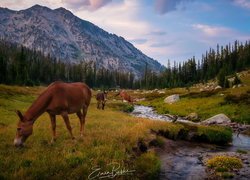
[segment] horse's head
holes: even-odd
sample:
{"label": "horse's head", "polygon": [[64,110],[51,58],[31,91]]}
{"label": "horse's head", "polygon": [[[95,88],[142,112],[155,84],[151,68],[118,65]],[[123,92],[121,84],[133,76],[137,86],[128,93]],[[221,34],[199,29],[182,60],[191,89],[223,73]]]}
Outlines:
{"label": "horse's head", "polygon": [[17,147],[23,146],[23,144],[30,135],[32,134],[33,130],[33,123],[32,121],[28,121],[22,114],[20,111],[16,111],[17,114],[19,118],[19,122],[18,122],[16,135],[14,141],[14,145]]}
{"label": "horse's head", "polygon": [[108,91],[103,91],[104,96],[104,100],[107,101],[107,99]]}

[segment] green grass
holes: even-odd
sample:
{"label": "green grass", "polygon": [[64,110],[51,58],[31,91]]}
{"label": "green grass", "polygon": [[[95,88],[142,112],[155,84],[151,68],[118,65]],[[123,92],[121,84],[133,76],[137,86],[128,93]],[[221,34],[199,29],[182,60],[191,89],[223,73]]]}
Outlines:
{"label": "green grass", "polygon": [[[133,117],[124,112],[124,109],[131,108],[117,100],[113,101],[113,94],[108,95],[110,96],[104,111],[96,109],[96,102],[93,97],[87,115],[84,136],[81,140],[79,136],[79,121],[76,115],[70,115],[70,120],[76,140],[72,141],[61,117],[57,117],[57,141],[53,144],[50,143],[51,137],[50,119],[46,113],[37,119],[34,125],[34,131],[27,141],[24,148],[19,149],[13,146],[13,141],[16,133],[17,117],[14,111],[18,109],[24,112],[32,103],[39,93],[43,91],[45,87],[35,87],[31,88],[0,85],[0,179],[59,179],[63,178],[72,179],[87,179],[89,174],[93,171],[92,167],[99,167],[105,170],[109,169],[108,164],[113,163],[120,164],[121,167],[130,170],[136,170],[134,174],[130,178],[137,179],[146,178],[151,179],[156,177],[160,169],[160,161],[156,154],[152,151],[146,153],[138,152],[138,142],[141,142],[148,147],[152,146],[163,146],[163,142],[162,137],[152,134],[152,131],[157,132],[161,132],[163,136],[173,139],[177,139],[181,137],[187,127],[181,124],[176,124],[158,121],[154,121]],[[202,129],[196,132],[208,133]]]}
{"label": "green grass", "polygon": [[95,99],[93,99],[88,112],[83,141],[79,137],[79,121],[76,115],[70,115],[71,124],[73,128],[73,134],[77,137],[75,142],[71,140],[61,117],[57,117],[57,132],[58,136],[57,141],[53,144],[50,143],[51,137],[51,133],[49,116],[46,113],[37,119],[34,125],[34,131],[33,135],[29,137],[24,148],[20,149],[14,147],[13,142],[16,131],[17,117],[14,111],[18,109],[24,112],[31,104],[37,96],[44,88],[13,87],[0,85],[0,100],[0,177],[13,179],[17,178],[24,179],[39,179],[52,178],[85,179],[92,172],[91,168],[97,166],[104,168],[110,163],[118,163],[123,167],[128,169],[132,168],[139,170],[136,166],[133,150],[133,147],[136,147],[138,139],[146,139],[150,134],[148,127],[150,121],[134,118],[122,112],[113,110],[112,103],[109,103],[105,111],[96,109]]}
{"label": "green grass", "polygon": [[237,149],[237,151],[235,152],[242,154],[247,154],[249,152],[246,151],[241,149]]}
{"label": "green grass", "polygon": [[196,139],[197,137],[200,141],[205,142],[213,143],[218,144],[226,144],[231,141],[232,141],[232,131],[231,129],[219,126],[208,126],[210,127],[204,126],[197,126],[198,130],[197,129],[197,134]]}
{"label": "green grass", "polygon": [[136,165],[140,170],[138,171],[139,177],[139,178],[144,179],[157,179],[160,169],[160,164],[161,166],[159,159],[157,159],[154,153],[150,152],[146,153],[145,153],[139,157],[136,161]]}
{"label": "green grass", "polygon": [[[183,88],[168,89],[165,94],[158,95],[154,94],[148,94],[146,100],[138,103],[147,106],[153,106],[159,114],[174,114],[182,116],[186,116],[191,113],[196,112],[201,119],[199,120],[204,120],[217,114],[223,113],[225,114],[234,121],[244,123],[250,124],[249,98],[250,88],[250,72],[242,78],[241,79],[245,86],[237,88],[232,88],[219,90],[212,92],[199,92],[199,89],[192,87],[189,92]],[[164,103],[164,98],[173,94],[180,94],[180,101],[173,104],[168,104]]]}
{"label": "green grass", "polygon": [[243,166],[242,160],[236,157],[226,156],[215,156],[211,158],[206,162],[207,167],[215,171],[215,174],[220,177],[226,178],[230,178],[234,177],[233,169],[241,169]]}
{"label": "green grass", "polygon": [[152,125],[150,126],[155,133],[157,134],[167,138],[175,140],[179,139],[191,141],[202,142],[217,144],[221,145],[226,144],[232,141],[232,130],[229,128],[218,126],[206,126],[191,124],[183,123],[179,123],[175,124],[169,123],[169,125],[167,126],[163,124],[160,127],[158,123],[156,128]]}

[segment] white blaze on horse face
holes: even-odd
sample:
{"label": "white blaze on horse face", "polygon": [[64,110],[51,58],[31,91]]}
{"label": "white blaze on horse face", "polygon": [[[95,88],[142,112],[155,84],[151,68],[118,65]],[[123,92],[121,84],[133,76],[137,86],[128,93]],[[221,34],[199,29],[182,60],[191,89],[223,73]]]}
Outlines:
{"label": "white blaze on horse face", "polygon": [[17,146],[21,146],[23,142],[22,141],[21,137],[19,138],[15,138],[14,141],[14,145]]}

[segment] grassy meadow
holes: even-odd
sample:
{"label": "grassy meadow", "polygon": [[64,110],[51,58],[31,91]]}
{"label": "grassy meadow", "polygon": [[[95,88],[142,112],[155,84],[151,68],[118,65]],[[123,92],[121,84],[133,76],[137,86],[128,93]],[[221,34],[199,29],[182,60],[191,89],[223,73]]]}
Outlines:
{"label": "grassy meadow", "polygon": [[[174,114],[182,116],[186,116],[195,111],[198,115],[200,120],[204,120],[208,118],[217,114],[222,113],[226,114],[230,119],[236,122],[245,123],[250,124],[250,70],[247,71],[243,73],[245,74],[240,78],[242,82],[243,86],[241,87],[224,89],[216,90],[209,92],[200,92],[200,88],[196,87],[192,87],[188,90],[184,88],[166,89],[164,94],[161,94],[154,92],[150,94],[146,94],[146,100],[138,103],[147,106],[153,106],[158,113],[165,114]],[[180,94],[180,101],[176,103],[172,104],[168,104],[164,103],[164,99],[167,95],[171,95],[173,94]]]}
{"label": "grassy meadow", "polygon": [[[76,140],[72,141],[61,117],[58,116],[57,123],[57,132],[58,136],[57,140],[54,144],[50,144],[51,136],[50,120],[48,115],[44,114],[38,118],[34,125],[34,131],[27,141],[25,148],[18,149],[13,146],[13,140],[15,135],[17,120],[14,110],[18,109],[24,112],[31,104],[35,98],[44,88],[41,87],[37,88],[15,87],[5,86],[1,85],[0,106],[0,178],[9,179],[17,178],[26,179],[43,179],[53,177],[53,178],[82,179],[87,179],[93,168],[99,166],[104,168],[110,163],[118,163],[125,168],[134,169],[136,162],[133,157],[132,148],[136,148],[138,139],[146,138],[149,135],[147,127],[153,122],[144,120],[133,118],[122,112],[114,111],[108,107],[105,111],[97,110],[94,98],[93,99],[88,112],[85,129],[84,138],[80,140],[79,133],[79,121],[76,115],[70,115],[71,123]],[[150,158],[154,161],[158,161],[153,151],[149,156],[144,158]]]}
{"label": "grassy meadow", "polygon": [[187,127],[182,124],[175,124],[132,117],[127,113],[125,113],[127,106],[119,100],[114,100],[113,93],[109,94],[109,99],[105,110],[97,110],[95,98],[92,98],[86,120],[84,135],[83,140],[79,136],[79,121],[76,115],[70,115],[70,120],[76,140],[71,140],[69,134],[61,117],[57,116],[57,139],[54,144],[50,144],[51,136],[50,120],[48,114],[44,113],[34,124],[33,134],[27,140],[24,148],[14,148],[13,142],[16,131],[17,117],[14,111],[18,109],[24,113],[34,100],[46,87],[24,87],[0,85],[0,179],[62,179],[87,179],[92,172],[98,167],[101,167],[100,172],[107,171],[112,172],[113,166],[120,166],[120,170],[135,170],[131,175],[125,174],[116,177],[119,179],[155,179],[160,169],[160,161],[157,155],[154,151],[155,146],[162,146],[162,141],[161,136],[173,139],[181,138],[190,129],[196,129],[198,135],[202,136],[206,135],[208,142],[212,142],[220,136],[229,141],[231,138],[231,132],[226,129],[217,127]]}

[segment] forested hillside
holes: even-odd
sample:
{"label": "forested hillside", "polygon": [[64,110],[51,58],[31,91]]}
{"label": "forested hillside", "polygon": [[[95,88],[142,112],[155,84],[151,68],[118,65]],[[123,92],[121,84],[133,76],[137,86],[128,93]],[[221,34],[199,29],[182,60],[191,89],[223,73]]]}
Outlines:
{"label": "forested hillside", "polygon": [[148,89],[159,88],[169,88],[174,87],[189,86],[195,83],[204,82],[217,77],[220,85],[225,87],[227,86],[227,82],[226,76],[250,67],[250,41],[246,41],[244,44],[237,41],[232,45],[230,44],[225,47],[217,45],[217,50],[211,49],[204,54],[201,60],[196,60],[194,57],[182,63],[175,63],[171,68],[169,60],[167,69],[163,73],[158,74],[150,70],[152,68],[146,64],[142,69],[144,69],[144,77],[141,79],[135,79],[133,72],[129,73],[123,73],[118,71],[113,71],[103,68],[97,69],[95,62],[80,62],[79,64],[73,63],[67,63],[55,58],[51,58],[50,55],[44,56],[42,52],[32,50],[9,43],[2,40],[0,42],[0,83],[6,84],[31,85],[48,84],[56,80],[60,80],[69,82],[76,81],[84,81],[91,87],[102,88],[109,88],[119,86],[122,88],[144,88]]}
{"label": "forested hillside", "polygon": [[45,56],[40,52],[34,50],[30,50],[24,47],[20,47],[14,44],[1,41],[0,44],[0,83],[6,84],[27,85],[33,85],[48,84],[56,80],[60,80],[68,82],[77,81],[82,81],[87,83],[91,87],[114,87],[119,85],[123,88],[132,88],[133,86],[134,78],[133,74],[127,73],[123,73],[116,71],[110,71],[106,69],[102,68],[97,70],[95,62],[89,62],[71,63],[67,63],[56,59],[49,56],[51,55]]}
{"label": "forested hillside", "polygon": [[221,86],[225,87],[227,79],[225,77],[234,73],[240,71],[244,70],[250,67],[250,41],[246,41],[244,44],[239,42],[240,41],[235,41],[233,45],[229,44],[224,47],[217,45],[216,50],[211,48],[206,53],[202,55],[202,59],[198,60],[194,57],[182,63],[174,63],[174,67],[170,67],[170,62],[165,72],[158,76],[152,73],[148,72],[145,76],[145,86],[149,88],[177,87],[189,86],[195,83],[204,82],[217,77]]}

